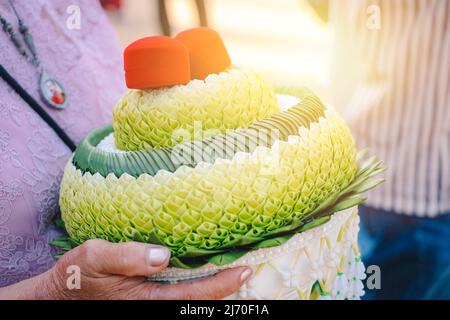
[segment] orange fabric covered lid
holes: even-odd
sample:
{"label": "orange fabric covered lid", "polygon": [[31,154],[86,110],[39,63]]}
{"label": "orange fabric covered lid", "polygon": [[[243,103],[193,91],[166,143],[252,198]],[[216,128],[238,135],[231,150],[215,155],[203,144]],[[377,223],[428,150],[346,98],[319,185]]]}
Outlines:
{"label": "orange fabric covered lid", "polygon": [[188,49],[180,42],[172,38],[164,36],[153,36],[140,39],[134,42],[127,47],[124,52],[124,63],[126,83],[128,88],[133,89],[147,89],[188,83],[190,80],[190,65]]}
{"label": "orange fabric covered lid", "polygon": [[219,34],[213,30],[205,27],[201,27],[184,31],[178,34],[175,39],[183,43],[189,50],[191,74],[191,79],[197,79],[202,80],[206,78],[209,74],[222,72],[231,65],[231,61],[224,44]]}

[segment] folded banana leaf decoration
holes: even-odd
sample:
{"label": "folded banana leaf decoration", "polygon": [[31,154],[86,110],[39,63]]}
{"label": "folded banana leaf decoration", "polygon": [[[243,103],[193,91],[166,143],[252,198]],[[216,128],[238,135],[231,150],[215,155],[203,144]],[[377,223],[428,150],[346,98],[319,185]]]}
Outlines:
{"label": "folded banana leaf decoration", "polygon": [[244,128],[255,122],[279,111],[279,107],[273,91],[270,87],[259,75],[249,70],[241,70],[234,67],[218,74],[211,74],[204,80],[192,80],[187,85],[155,89],[149,91],[131,90],[123,97],[114,110],[113,119],[113,125],[116,144],[120,149],[129,151],[144,150],[149,148],[174,147],[178,142],[173,139],[173,134],[177,129],[187,133],[189,139],[195,139],[194,133],[195,123],[201,123],[202,130],[223,133],[229,129]]}
{"label": "folded banana leaf decoration", "polygon": [[[106,126],[91,133],[80,145],[66,168],[61,187],[60,205],[64,224],[71,238],[56,239],[53,243],[66,251],[89,239],[100,238],[114,242],[137,241],[166,245],[172,252],[171,265],[183,268],[195,268],[208,263],[223,265],[230,263],[252,250],[280,245],[296,234],[326,223],[334,213],[357,205],[366,199],[361,194],[381,183],[383,179],[373,178],[385,169],[376,157],[365,160],[365,153],[357,153],[351,132],[339,115],[307,89],[291,87],[272,89],[253,73],[232,69],[196,83],[153,91],[151,97],[137,97],[143,93],[131,92],[115,108],[113,126]],[[280,112],[274,93],[295,96],[300,100],[299,104]],[[204,129],[218,129],[215,135],[198,138],[194,135],[193,121],[200,119]],[[112,152],[98,147],[99,143],[112,134],[120,151]],[[189,139],[180,142],[174,141],[171,133],[178,128],[186,131]],[[210,95],[203,96],[196,91],[200,89]]]}

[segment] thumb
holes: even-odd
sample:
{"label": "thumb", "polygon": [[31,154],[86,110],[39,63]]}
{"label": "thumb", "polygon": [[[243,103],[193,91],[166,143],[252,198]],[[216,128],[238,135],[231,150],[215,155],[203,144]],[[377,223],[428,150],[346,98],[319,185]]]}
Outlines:
{"label": "thumb", "polygon": [[168,266],[170,255],[169,250],[162,246],[133,242],[115,244],[102,240],[88,240],[81,246],[73,250],[74,252],[71,263],[79,265],[83,272],[91,273],[98,276],[111,274],[129,276],[148,276],[160,272]]}

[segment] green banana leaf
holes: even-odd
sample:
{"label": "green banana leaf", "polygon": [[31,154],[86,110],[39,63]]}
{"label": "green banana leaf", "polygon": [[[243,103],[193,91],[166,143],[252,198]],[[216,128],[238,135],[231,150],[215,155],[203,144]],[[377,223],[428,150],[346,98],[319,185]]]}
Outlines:
{"label": "green banana leaf", "polygon": [[[354,180],[345,188],[322,203],[315,209],[311,212],[294,221],[289,225],[267,232],[259,237],[255,237],[243,235],[214,250],[201,249],[193,247],[189,247],[184,251],[180,253],[172,253],[169,266],[187,269],[197,268],[209,263],[219,266],[227,265],[237,260],[247,253],[254,250],[275,247],[280,245],[286,242],[295,235],[320,226],[328,222],[334,213],[359,205],[366,199],[362,194],[382,183],[385,179],[372,179],[386,169],[376,156],[363,161],[366,151],[362,151],[358,153],[357,158],[361,164]],[[68,251],[80,245],[68,237],[62,237],[52,241],[51,244],[59,248],[64,252]],[[164,245],[155,232],[152,232],[146,240],[139,236],[134,240],[142,242]],[[55,224],[62,226],[61,222],[55,221]],[[56,258],[60,256],[55,254]]]}

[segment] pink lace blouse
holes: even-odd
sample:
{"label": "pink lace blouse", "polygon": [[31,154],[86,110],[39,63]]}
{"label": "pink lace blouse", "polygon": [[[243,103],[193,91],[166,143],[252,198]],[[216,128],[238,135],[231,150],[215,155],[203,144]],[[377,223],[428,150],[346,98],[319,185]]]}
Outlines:
{"label": "pink lace blouse", "polygon": [[[45,271],[54,264],[53,249],[48,242],[60,233],[51,225],[51,220],[58,212],[58,192],[63,169],[70,156],[71,152],[46,123],[0,79],[0,287],[17,282]],[[30,28],[41,61],[45,69],[65,86],[68,97],[68,108],[62,111],[45,108],[77,144],[90,130],[111,121],[111,109],[125,90],[122,71],[122,58],[116,38],[98,2],[90,0],[60,0],[56,1],[36,0],[31,1],[15,0],[16,7]],[[7,34],[0,29],[0,62],[31,95],[39,101],[37,72],[18,52],[11,42]],[[10,8],[7,0],[0,0],[0,13],[17,28],[17,21]],[[73,5],[80,8],[80,29],[69,28]]]}

